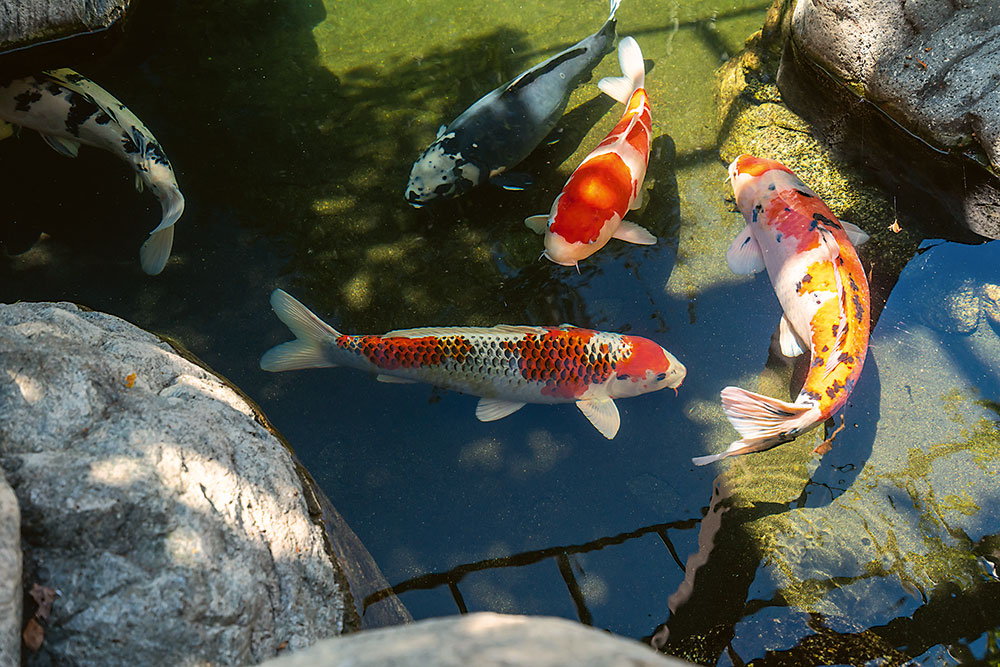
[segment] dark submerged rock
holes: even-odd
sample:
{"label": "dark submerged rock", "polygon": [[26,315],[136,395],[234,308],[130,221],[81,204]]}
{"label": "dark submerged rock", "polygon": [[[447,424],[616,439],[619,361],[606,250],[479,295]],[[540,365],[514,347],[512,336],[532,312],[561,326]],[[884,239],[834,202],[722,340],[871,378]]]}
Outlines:
{"label": "dark submerged rock", "polygon": [[61,0],[57,2],[22,0],[0,0],[0,53],[26,47],[35,44],[53,41],[104,30],[123,19],[131,0]]}

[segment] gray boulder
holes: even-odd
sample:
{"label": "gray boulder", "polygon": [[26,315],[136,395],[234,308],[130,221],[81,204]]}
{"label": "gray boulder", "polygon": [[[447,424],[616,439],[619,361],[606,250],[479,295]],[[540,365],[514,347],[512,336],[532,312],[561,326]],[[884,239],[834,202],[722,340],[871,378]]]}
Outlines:
{"label": "gray boulder", "polygon": [[28,664],[254,664],[284,649],[298,649],[357,624],[330,543],[318,518],[313,518],[292,456],[237,392],[201,367],[179,356],[170,345],[114,316],[82,310],[68,303],[0,305],[0,398],[0,464],[20,502],[27,586],[37,583],[58,591],[40,652],[29,657]]}
{"label": "gray boulder", "polygon": [[129,0],[61,0],[57,2],[33,0],[0,0],[0,52],[6,51],[41,42],[46,42],[105,29],[122,19],[129,6]]}
{"label": "gray boulder", "polygon": [[370,631],[346,637],[323,641],[308,650],[266,662],[266,667],[399,667],[407,666],[436,667],[502,667],[514,666],[551,667],[565,665],[580,667],[671,667],[691,664],[658,654],[645,645],[564,619],[545,617],[519,616],[483,612],[460,616],[427,620],[404,626]]}
{"label": "gray boulder", "polygon": [[792,20],[792,31],[798,47],[842,80],[860,87],[864,95],[911,130],[941,146],[951,148],[978,147],[988,156],[993,169],[1000,173],[1000,83],[996,75],[1000,70],[1000,5],[994,0],[967,0],[958,3],[918,2],[899,0],[836,0],[829,2],[797,2]]}
{"label": "gray boulder", "polygon": [[22,613],[22,565],[20,531],[20,513],[16,496],[0,469],[0,667],[12,667],[20,664],[21,623]]}
{"label": "gray boulder", "polygon": [[[993,0],[965,0],[956,3],[916,2],[909,0],[801,0],[795,3],[790,29],[797,54],[816,65],[872,105],[903,129],[890,149],[901,153],[888,157],[881,169],[917,179],[918,187],[940,200],[959,199],[962,204],[952,212],[969,230],[986,237],[1000,238],[1000,78],[1000,4]],[[899,148],[914,136],[931,147],[918,157],[913,150]],[[880,131],[869,126],[869,152],[878,154],[886,149],[878,144]],[[829,100],[799,100],[799,107],[829,107]]]}

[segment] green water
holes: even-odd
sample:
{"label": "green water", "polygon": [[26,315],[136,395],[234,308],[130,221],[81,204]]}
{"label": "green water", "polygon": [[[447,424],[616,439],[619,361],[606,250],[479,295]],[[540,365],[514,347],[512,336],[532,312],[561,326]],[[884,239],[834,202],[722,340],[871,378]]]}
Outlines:
{"label": "green water", "polygon": [[[736,435],[722,415],[717,392],[728,383],[788,396],[793,370],[767,353],[781,311],[765,276],[735,277],[726,266],[724,251],[744,223],[732,204],[722,157],[734,141],[721,132],[715,73],[763,23],[768,2],[622,2],[617,34],[635,36],[652,67],[647,76],[655,136],[647,178],[650,202],[630,218],[661,238],[651,248],[612,242],[575,271],[537,260],[542,244],[520,221],[547,210],[570,172],[616,123],[621,112],[589,82],[573,92],[558,143],[539,149],[519,167],[537,180],[526,192],[509,192],[487,185],[460,199],[415,211],[402,200],[410,165],[443,125],[487,91],[599,28],[608,11],[601,1],[449,3],[394,0],[375,2],[138,3],[120,45],[73,66],[121,98],[156,134],[173,162],[187,202],[168,267],[156,278],[139,273],[137,248],[160,214],[156,200],[132,190],[132,174],[113,157],[85,148],[74,162],[55,155],[34,136],[0,142],[10,193],[0,235],[11,257],[0,259],[0,300],[73,300],[177,339],[256,399],[359,536],[414,618],[480,610],[568,616],[709,664],[763,661],[769,650],[798,664],[911,656],[926,664],[997,660],[1000,595],[991,567],[1000,557],[997,485],[1000,338],[988,318],[985,286],[1000,284],[998,246],[931,245],[924,236],[951,238],[951,230],[899,213],[904,234],[890,233],[892,193],[857,177],[812,182],[828,170],[812,144],[797,144],[796,165],[819,192],[837,180],[828,202],[874,236],[861,251],[879,314],[869,358],[833,450],[820,460],[811,453],[824,429],[768,453],[696,469],[689,458],[723,450]],[[346,333],[373,333],[421,325],[574,324],[652,337],[684,362],[690,373],[681,390],[620,401],[622,431],[607,443],[572,406],[529,406],[507,419],[485,425],[473,418],[475,399],[419,386],[384,385],[349,369],[267,374],[256,368],[260,353],[289,335],[268,308],[267,294],[282,286]],[[978,310],[973,330],[946,326],[954,280],[971,284]],[[367,584],[355,590],[363,610],[390,593]],[[764,135],[764,120],[739,123],[740,138],[752,143]],[[594,79],[619,73],[611,55],[596,68]]]}

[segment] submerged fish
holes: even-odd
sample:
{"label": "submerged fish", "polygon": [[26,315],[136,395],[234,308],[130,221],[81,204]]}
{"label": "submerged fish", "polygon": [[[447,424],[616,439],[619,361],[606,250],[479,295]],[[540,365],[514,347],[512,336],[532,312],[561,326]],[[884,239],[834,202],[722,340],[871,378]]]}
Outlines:
{"label": "submerged fish", "polygon": [[69,157],[76,157],[80,143],[108,150],[131,164],[136,173],[136,187],[140,192],[147,185],[160,202],[162,211],[161,222],[152,231],[140,250],[141,267],[146,273],[154,275],[161,272],[171,252],[175,223],[184,211],[184,198],[179,189],[173,169],[155,137],[127,107],[94,82],[70,69],[62,68],[19,79],[0,79],[0,120],[37,131],[54,150]]}
{"label": "submerged fish", "polygon": [[870,305],[869,286],[854,246],[867,240],[868,235],[853,224],[838,220],[822,200],[785,166],[775,161],[742,154],[728,166],[738,207],[748,223],[729,248],[726,259],[733,271],[744,275],[766,269],[784,312],[779,327],[779,341],[784,356],[800,356],[808,347],[811,357],[810,367],[799,395],[792,403],[729,386],[721,391],[724,412],[741,437],[722,453],[693,459],[700,466],[726,457],[764,450],[788,442],[826,420],[845,404],[860,375],[867,352],[870,329]]}
{"label": "submerged fish", "polygon": [[627,212],[641,206],[640,194],[647,166],[651,142],[651,113],[644,85],[644,62],[637,42],[631,37],[626,37],[619,43],[619,60],[623,76],[603,79],[598,84],[600,90],[627,106],[622,119],[594,151],[590,153],[573,173],[554,202],[548,215],[532,216],[524,221],[527,226],[538,233],[545,235],[543,256],[558,264],[572,266],[599,250],[612,238],[644,245],[655,244],[656,238],[645,229],[623,219]]}
{"label": "submerged fish", "polygon": [[681,385],[687,370],[675,357],[654,342],[641,337],[602,332],[565,325],[558,327],[511,326],[421,328],[395,331],[382,335],[345,335],[332,328],[280,288],[271,294],[271,307],[297,338],[266,351],[259,364],[267,372],[324,367],[347,366],[375,372],[381,382],[421,382],[481,397],[475,412],[481,422],[504,418],[529,403],[574,403],[607,439],[615,437],[621,421],[614,400]]}
{"label": "submerged fish", "polygon": [[481,98],[449,124],[440,128],[436,139],[413,164],[404,197],[412,206],[419,207],[435,199],[455,197],[501,174],[526,158],[554,128],[563,114],[572,90],[590,76],[591,72],[612,48],[615,36],[615,14],[621,0],[610,0],[610,15],[601,29],[560,53],[539,64]]}

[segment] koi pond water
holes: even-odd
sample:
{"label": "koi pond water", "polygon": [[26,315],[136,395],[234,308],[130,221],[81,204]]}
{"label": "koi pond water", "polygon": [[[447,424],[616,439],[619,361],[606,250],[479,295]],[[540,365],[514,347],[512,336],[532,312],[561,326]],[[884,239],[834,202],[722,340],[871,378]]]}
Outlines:
{"label": "koi pond water", "polygon": [[[633,35],[644,51],[653,127],[645,206],[628,217],[659,237],[650,247],[613,241],[574,269],[538,259],[543,243],[522,221],[547,210],[571,172],[620,119],[622,107],[596,89],[597,79],[621,74],[612,54],[573,93],[556,135],[518,167],[535,181],[523,191],[484,185],[462,197],[417,209],[403,199],[411,164],[444,125],[482,95],[600,28],[608,13],[602,0],[458,3],[435,0],[197,2],[137,3],[121,40],[109,51],[68,65],[117,95],[152,130],[170,158],[186,200],[169,262],[158,277],[141,273],[136,250],[160,217],[153,195],[135,193],[132,171],[113,155],[85,147],[74,161],[55,154],[32,132],[0,142],[6,194],[0,221],[0,301],[69,301],[116,315],[179,342],[256,401],[373,556],[386,581],[355,592],[365,626],[379,625],[378,607],[394,594],[415,619],[482,610],[568,617],[703,664],[998,664],[1000,648],[1000,243],[979,243],[929,223],[878,183],[868,183],[889,206],[886,216],[852,218],[874,237],[858,250],[872,285],[873,327],[868,358],[829,454],[811,453],[840,421],[767,452],[696,467],[690,459],[723,451],[737,436],[720,409],[719,390],[733,384],[788,399],[802,375],[769,349],[782,311],[765,273],[738,277],[727,267],[725,251],[745,223],[734,205],[720,146],[715,73],[764,22],[767,0],[624,0],[618,12],[618,36]],[[682,361],[689,371],[682,387],[618,401],[622,426],[613,441],[603,438],[573,405],[529,405],[504,419],[484,424],[475,418],[476,398],[419,384],[385,384],[351,368],[265,373],[258,364],[262,352],[292,337],[267,302],[280,286],[341,331],[361,334],[424,326],[573,325],[650,337]]]}

